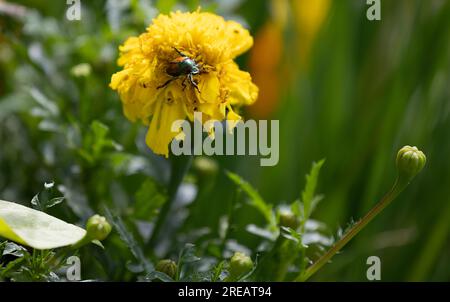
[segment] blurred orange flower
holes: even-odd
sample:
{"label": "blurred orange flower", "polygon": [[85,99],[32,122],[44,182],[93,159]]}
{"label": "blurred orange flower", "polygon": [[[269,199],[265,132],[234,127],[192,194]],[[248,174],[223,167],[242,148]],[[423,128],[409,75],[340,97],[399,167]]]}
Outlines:
{"label": "blurred orange flower", "polygon": [[[254,81],[260,89],[258,102],[249,107],[250,114],[255,118],[264,119],[269,117],[276,111],[280,98],[280,91],[289,84],[290,75],[292,70],[303,70],[307,69],[311,50],[318,32],[326,19],[331,4],[331,0],[297,0],[293,1],[283,0],[272,0],[272,18],[264,24],[255,37],[255,42],[250,57],[250,67]],[[296,33],[295,49],[291,56],[287,59],[283,61],[284,43],[283,35],[289,23],[289,16],[292,20]],[[282,77],[283,81],[279,81]]]}
{"label": "blurred orange flower", "polygon": [[261,119],[269,117],[273,113],[276,108],[276,104],[279,97],[279,68],[283,45],[282,28],[275,23],[268,21],[259,32],[256,36],[254,46],[251,52],[250,63],[250,69],[253,75],[253,79],[255,83],[260,89],[259,100],[249,107],[250,114],[255,117]]}

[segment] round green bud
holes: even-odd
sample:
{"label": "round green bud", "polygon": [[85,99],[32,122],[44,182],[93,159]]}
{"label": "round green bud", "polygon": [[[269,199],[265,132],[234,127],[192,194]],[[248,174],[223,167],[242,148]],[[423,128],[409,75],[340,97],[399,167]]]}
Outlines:
{"label": "round green bud", "polygon": [[165,273],[167,275],[173,279],[176,277],[177,271],[177,264],[173,261],[169,259],[164,259],[162,260],[161,260],[157,263],[155,268],[157,271]]}
{"label": "round green bud", "polygon": [[71,68],[71,74],[76,77],[86,77],[90,75],[92,70],[91,65],[87,63],[83,63],[76,65]]}
{"label": "round green bud", "polygon": [[86,226],[87,234],[91,239],[96,240],[103,240],[108,236],[111,231],[112,227],[104,217],[96,214],[88,219]]}
{"label": "round green bud", "polygon": [[299,224],[299,220],[292,212],[288,211],[280,211],[279,216],[279,222],[280,226],[287,227],[294,229],[294,230],[298,228]]}
{"label": "round green bud", "polygon": [[426,162],[426,158],[425,154],[416,147],[405,146],[399,150],[396,161],[398,172],[399,170],[399,176],[406,177],[409,181],[418,174],[424,167]]}
{"label": "round green bud", "polygon": [[237,278],[249,272],[253,267],[253,262],[250,257],[243,253],[239,252],[235,252],[235,253],[230,260],[229,267],[229,272],[231,277],[236,278]]}
{"label": "round green bud", "polygon": [[193,164],[193,168],[197,171],[202,175],[207,176],[211,176],[216,174],[219,168],[217,162],[214,160],[207,157],[201,156],[203,157],[196,157],[194,160]]}

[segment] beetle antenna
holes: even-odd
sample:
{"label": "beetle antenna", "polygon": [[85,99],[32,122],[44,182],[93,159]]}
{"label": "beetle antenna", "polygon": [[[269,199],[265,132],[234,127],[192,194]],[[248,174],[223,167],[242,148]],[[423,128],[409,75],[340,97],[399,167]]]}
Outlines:
{"label": "beetle antenna", "polygon": [[183,57],[187,57],[187,55],[186,55],[180,51],[175,47],[172,48],[179,54],[179,55]]}

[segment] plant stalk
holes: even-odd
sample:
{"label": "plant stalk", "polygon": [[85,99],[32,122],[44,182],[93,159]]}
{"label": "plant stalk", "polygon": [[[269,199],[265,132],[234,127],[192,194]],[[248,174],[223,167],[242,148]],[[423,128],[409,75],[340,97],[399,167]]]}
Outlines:
{"label": "plant stalk", "polygon": [[184,155],[180,156],[171,156],[171,174],[169,183],[168,188],[168,196],[167,200],[162,207],[155,224],[151,237],[146,246],[149,249],[153,248],[158,240],[161,230],[165,222],[175,200],[178,189],[192,162],[193,155]]}
{"label": "plant stalk", "polygon": [[313,264],[303,273],[302,273],[293,281],[306,281],[328,262],[338,252],[354,237],[370,222],[381,212],[404,190],[408,184],[408,182],[402,180],[402,178],[398,178],[395,183],[391,190],[380,200],[378,204],[373,207],[367,214],[347,231],[345,235],[338,241],[320,258]]}

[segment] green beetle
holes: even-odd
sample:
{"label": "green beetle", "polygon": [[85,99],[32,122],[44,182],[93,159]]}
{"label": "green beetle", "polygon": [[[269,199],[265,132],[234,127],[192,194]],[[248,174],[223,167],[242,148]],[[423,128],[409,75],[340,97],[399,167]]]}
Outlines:
{"label": "green beetle", "polygon": [[194,81],[193,76],[199,74],[201,71],[200,66],[191,58],[174,47],[174,50],[180,55],[175,60],[171,61],[166,69],[166,73],[173,78],[171,78],[162,85],[157,87],[157,89],[164,88],[173,81],[177,79],[182,76],[185,76],[182,83],[183,91],[186,87],[186,79],[200,92],[197,83]]}

